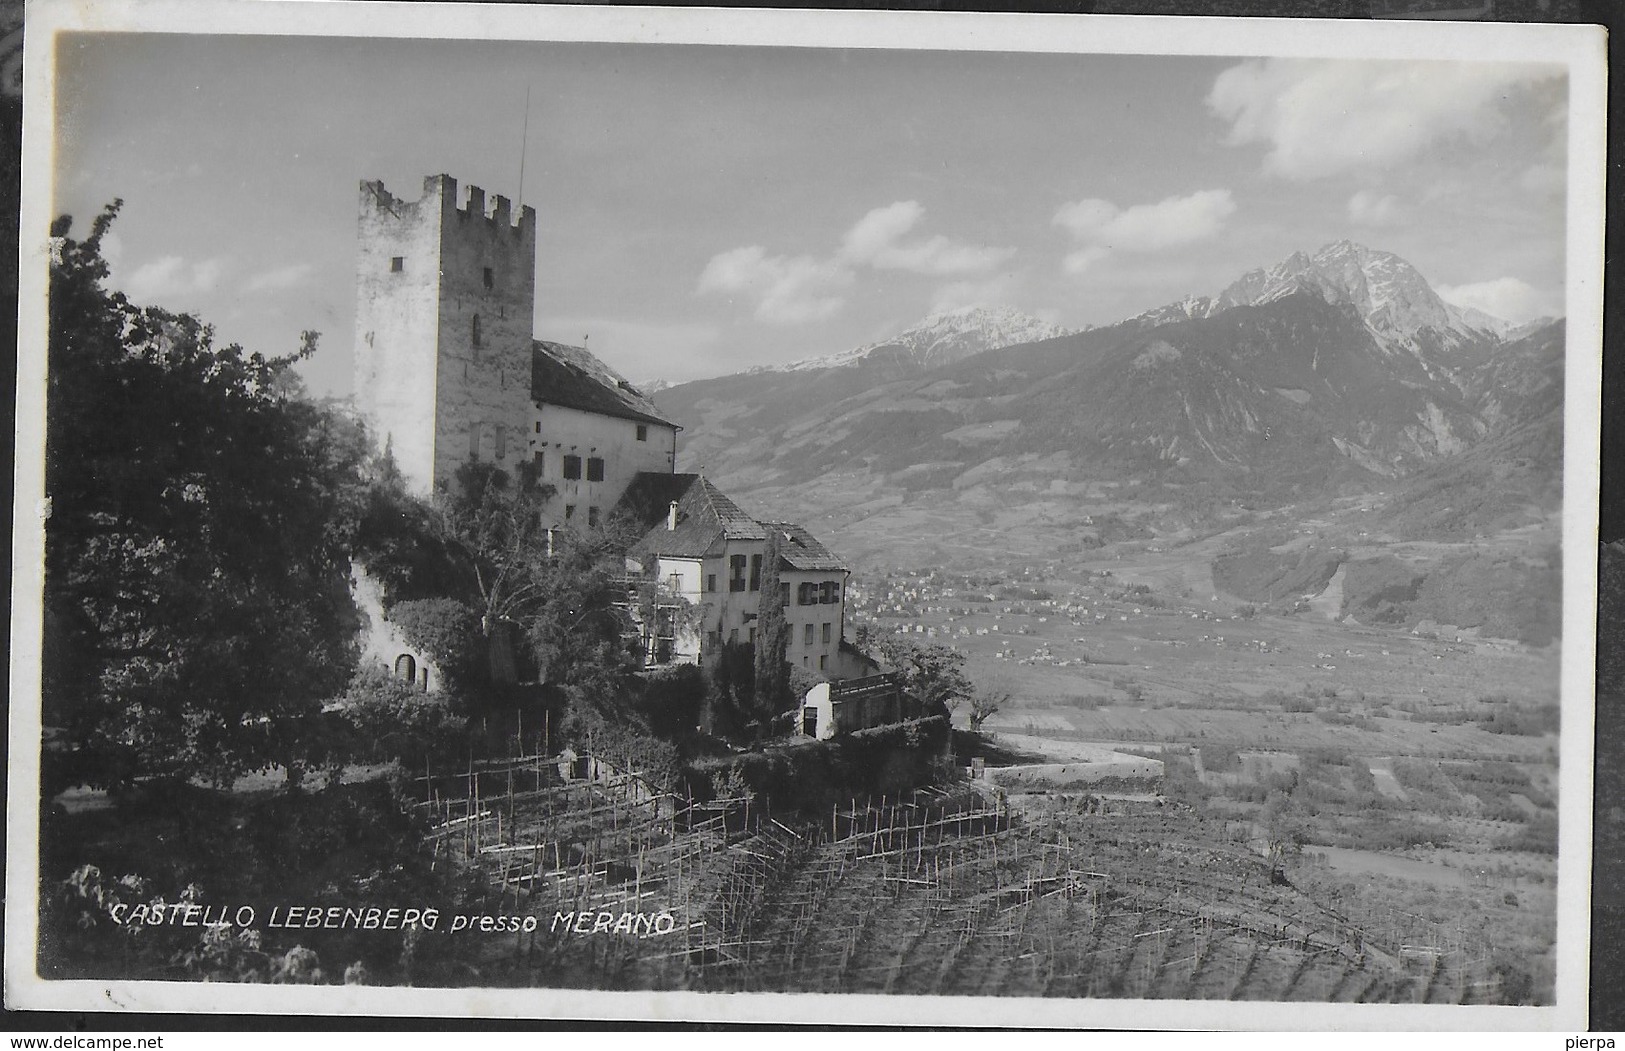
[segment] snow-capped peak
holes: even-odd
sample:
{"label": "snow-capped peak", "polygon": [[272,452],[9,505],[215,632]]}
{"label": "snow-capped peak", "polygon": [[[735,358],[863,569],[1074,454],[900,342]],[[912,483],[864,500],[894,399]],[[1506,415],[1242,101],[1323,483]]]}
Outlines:
{"label": "snow-capped peak", "polygon": [[831,355],[806,359],[779,366],[765,366],[751,371],[807,371],[865,364],[899,364],[922,368],[930,368],[986,351],[1068,335],[1070,330],[1009,308],[972,306],[930,315],[891,338]]}
{"label": "snow-capped peak", "polygon": [[1385,346],[1418,350],[1417,336],[1430,329],[1439,344],[1448,347],[1470,339],[1503,336],[1506,324],[1486,315],[1472,316],[1446,303],[1414,267],[1399,256],[1345,240],[1329,243],[1311,255],[1299,250],[1272,267],[1251,270],[1214,297],[1193,297],[1141,314],[1137,320],[1152,324],[1192,317],[1210,317],[1233,307],[1262,305],[1298,292],[1312,289],[1329,302],[1352,306],[1378,341]]}

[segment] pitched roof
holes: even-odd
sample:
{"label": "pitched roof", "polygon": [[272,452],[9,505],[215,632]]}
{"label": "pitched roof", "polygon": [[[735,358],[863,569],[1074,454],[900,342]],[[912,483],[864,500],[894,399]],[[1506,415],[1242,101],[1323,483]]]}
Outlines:
{"label": "pitched roof", "polygon": [[789,569],[807,571],[844,571],[849,568],[840,557],[835,554],[799,523],[766,523],[783,534],[779,547],[782,564]]}
{"label": "pitched roof", "polygon": [[611,519],[619,518],[636,525],[639,536],[658,525],[663,528],[672,501],[680,501],[687,490],[698,478],[697,474],[656,472],[638,472],[628,486],[611,512]]}
{"label": "pitched roof", "polygon": [[[720,554],[726,540],[766,542],[769,528],[780,532],[781,566],[792,570],[813,571],[846,571],[848,565],[798,523],[764,523],[753,518],[702,475],[641,472],[634,479],[612,513],[629,517],[647,529],[627,553],[635,557],[646,555],[697,559]],[[678,504],[675,528],[668,528],[668,515],[672,501]]]}
{"label": "pitched roof", "polygon": [[651,401],[622,377],[585,349],[536,339],[533,343],[531,393],[534,401],[643,422],[672,426],[676,425],[662,418]]}
{"label": "pitched roof", "polygon": [[[677,557],[700,558],[712,553],[720,553],[720,544],[727,540],[765,540],[766,533],[763,527],[704,477],[696,475],[673,475],[672,479],[687,479],[679,497],[676,529],[669,528],[664,516],[670,505],[669,491],[660,483],[642,481],[642,475],[633,482],[639,490],[634,499],[644,500],[654,495],[666,495],[665,505],[654,517],[649,529],[633,546],[629,554],[647,554]],[[638,513],[624,496],[616,511],[626,507],[630,513]]]}

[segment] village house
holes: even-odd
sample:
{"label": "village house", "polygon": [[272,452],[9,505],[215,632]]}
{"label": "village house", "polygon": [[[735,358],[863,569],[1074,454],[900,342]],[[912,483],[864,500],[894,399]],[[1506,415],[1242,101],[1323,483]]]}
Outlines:
{"label": "village house", "polygon": [[778,571],[785,619],[790,631],[786,660],[828,678],[867,674],[873,669],[844,642],[846,585],[850,572],[845,563],[799,524],[756,520],[701,475],[690,474],[648,475],[637,478],[617,512],[649,527],[627,552],[628,570],[658,583],[690,613],[689,620],[663,640],[646,649],[647,663],[700,663],[726,643],[755,643],[762,600],[763,571],[770,535],[776,535],[779,555]]}

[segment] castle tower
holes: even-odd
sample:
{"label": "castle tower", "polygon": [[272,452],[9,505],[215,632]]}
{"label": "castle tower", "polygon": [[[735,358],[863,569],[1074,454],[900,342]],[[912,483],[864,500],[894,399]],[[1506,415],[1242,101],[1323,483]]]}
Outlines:
{"label": "castle tower", "polygon": [[427,176],[419,201],[395,199],[378,180],[360,183],[355,364],[356,401],[382,447],[387,445],[410,487],[421,494],[452,484],[457,467],[472,459],[495,463],[510,471],[529,454],[525,430],[534,413],[531,397],[534,300],[535,211],[524,206],[515,226],[507,197],[496,196],[488,213],[483,189],[470,185],[465,205],[458,207],[457,180],[447,175]]}

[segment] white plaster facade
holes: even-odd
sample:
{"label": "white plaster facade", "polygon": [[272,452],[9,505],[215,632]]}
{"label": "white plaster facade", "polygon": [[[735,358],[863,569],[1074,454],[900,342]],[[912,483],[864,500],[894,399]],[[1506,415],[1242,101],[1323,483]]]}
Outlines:
{"label": "white plaster facade", "polygon": [[606,518],[639,472],[671,473],[675,459],[676,429],[673,425],[626,419],[543,402],[531,405],[531,425],[526,450],[539,480],[554,487],[556,494],[548,503],[549,525],[596,525]]}

